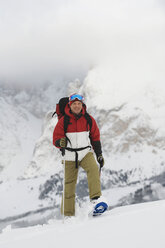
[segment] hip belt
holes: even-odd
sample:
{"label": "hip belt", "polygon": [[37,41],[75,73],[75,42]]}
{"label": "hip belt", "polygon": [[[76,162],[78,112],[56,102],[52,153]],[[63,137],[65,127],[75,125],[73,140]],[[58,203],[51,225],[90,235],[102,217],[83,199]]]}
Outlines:
{"label": "hip belt", "polygon": [[85,146],[87,147],[77,148],[71,148],[67,147],[65,148],[66,150],[71,152],[75,152],[75,164],[77,169],[78,167],[78,152],[84,150],[88,148],[91,148],[91,146]]}

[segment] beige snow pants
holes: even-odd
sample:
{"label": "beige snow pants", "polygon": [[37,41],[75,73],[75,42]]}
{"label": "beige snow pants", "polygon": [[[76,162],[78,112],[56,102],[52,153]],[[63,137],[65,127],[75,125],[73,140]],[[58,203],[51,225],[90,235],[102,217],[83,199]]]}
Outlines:
{"label": "beige snow pants", "polygon": [[[64,215],[67,216],[74,216],[75,214],[75,195],[76,185],[78,173],[78,169],[75,165],[75,161],[65,161],[65,190],[64,211]],[[87,173],[88,186],[90,199],[91,199],[97,196],[101,196],[101,187],[100,180],[99,169],[93,154],[94,153],[90,152],[77,164],[82,167]],[[63,201],[62,199],[61,210],[61,214],[63,214]]]}

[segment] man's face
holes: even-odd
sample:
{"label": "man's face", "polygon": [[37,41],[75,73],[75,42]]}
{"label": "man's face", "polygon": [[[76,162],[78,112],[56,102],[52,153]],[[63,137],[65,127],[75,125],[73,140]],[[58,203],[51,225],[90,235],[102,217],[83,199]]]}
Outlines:
{"label": "man's face", "polygon": [[81,112],[82,108],[82,102],[78,101],[74,101],[70,106],[72,113],[77,114],[79,114]]}

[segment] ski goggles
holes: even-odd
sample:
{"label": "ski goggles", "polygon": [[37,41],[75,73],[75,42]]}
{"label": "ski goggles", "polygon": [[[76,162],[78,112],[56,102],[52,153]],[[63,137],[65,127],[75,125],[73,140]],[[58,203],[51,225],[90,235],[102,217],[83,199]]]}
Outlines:
{"label": "ski goggles", "polygon": [[74,94],[69,97],[69,101],[73,101],[77,99],[78,100],[83,102],[84,101],[84,97],[82,95],[76,94]]}

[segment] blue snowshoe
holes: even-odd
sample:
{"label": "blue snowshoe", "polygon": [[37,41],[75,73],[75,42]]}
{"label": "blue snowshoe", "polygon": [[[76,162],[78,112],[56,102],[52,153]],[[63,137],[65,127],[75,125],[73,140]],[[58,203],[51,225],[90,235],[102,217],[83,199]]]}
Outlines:
{"label": "blue snowshoe", "polygon": [[93,212],[93,216],[98,216],[102,214],[106,211],[107,211],[108,207],[107,203],[103,202],[99,202],[99,204],[98,202],[94,208]]}

